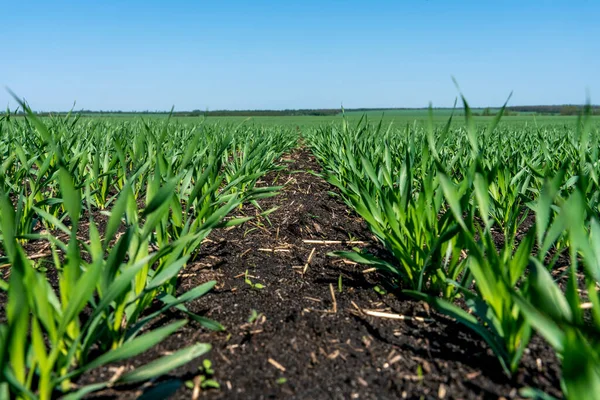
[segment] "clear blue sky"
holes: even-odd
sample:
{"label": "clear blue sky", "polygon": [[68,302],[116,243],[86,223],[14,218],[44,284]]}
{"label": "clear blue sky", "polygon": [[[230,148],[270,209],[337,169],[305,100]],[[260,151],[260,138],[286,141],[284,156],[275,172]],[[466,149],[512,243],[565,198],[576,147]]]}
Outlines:
{"label": "clear blue sky", "polygon": [[[431,101],[434,106],[451,106],[457,93],[450,76],[455,76],[472,106],[501,105],[511,91],[515,91],[510,104],[584,103],[588,90],[593,102],[600,103],[600,2],[596,0],[558,1],[458,1],[436,0],[392,1],[148,1],[4,1],[0,8],[0,86],[8,86],[37,110],[67,110],[77,101],[76,109],[131,110],[203,109],[256,109],[366,107],[424,107]],[[0,88],[0,107],[15,105],[6,91]]]}

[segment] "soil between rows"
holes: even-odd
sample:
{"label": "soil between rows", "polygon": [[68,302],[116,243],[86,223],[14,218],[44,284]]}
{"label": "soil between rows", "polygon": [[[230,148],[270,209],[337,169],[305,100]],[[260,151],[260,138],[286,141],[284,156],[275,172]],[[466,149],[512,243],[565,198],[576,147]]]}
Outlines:
{"label": "soil between rows", "polygon": [[[278,196],[260,201],[263,210],[278,207],[268,218],[261,217],[232,229],[214,231],[199,253],[182,273],[180,291],[186,291],[209,280],[219,282],[211,293],[187,305],[190,311],[215,319],[227,328],[227,332],[211,332],[191,323],[156,347],[142,355],[119,365],[100,368],[82,377],[78,384],[106,381],[120,371],[129,369],[197,342],[211,343],[211,352],[161,378],[161,383],[171,379],[194,380],[204,359],[211,359],[220,389],[201,390],[200,397],[211,399],[379,399],[408,398],[481,399],[518,398],[518,389],[531,385],[559,398],[559,363],[550,347],[538,337],[534,337],[522,361],[522,366],[512,379],[504,375],[497,360],[482,340],[462,326],[428,308],[425,304],[393,294],[380,294],[373,289],[385,279],[376,272],[363,274],[365,267],[327,256],[328,252],[358,247],[385,254],[363,221],[331,194],[332,186],[310,172],[320,170],[309,150],[298,149],[281,160],[288,167],[264,178],[259,186],[286,185]],[[116,387],[96,393],[89,398],[118,399],[137,399],[150,385],[139,387]],[[365,315],[358,310],[380,311],[405,316],[401,321]],[[173,312],[154,323],[156,327],[185,317]],[[192,390],[182,386],[171,398],[192,399]],[[243,279],[247,270],[252,282],[264,285],[264,289],[253,289]],[[253,206],[246,206],[235,215],[255,215],[257,211]],[[305,240],[338,241],[332,244],[309,243]]]}
{"label": "soil between rows", "polygon": [[[127,363],[126,368],[145,363],[165,353],[196,342],[210,343],[214,347],[210,353],[173,372],[168,378],[192,380],[206,357],[212,361],[220,389],[201,390],[200,397],[211,399],[374,399],[401,398],[490,399],[518,397],[518,388],[533,386],[559,397],[559,364],[551,348],[538,337],[534,337],[517,374],[511,379],[504,375],[497,360],[482,340],[460,325],[428,308],[425,304],[391,294],[381,295],[373,289],[381,281],[378,273],[363,274],[364,267],[327,256],[330,251],[362,247],[378,253],[382,251],[363,221],[350,211],[341,201],[329,194],[333,187],[309,172],[320,168],[309,151],[300,148],[283,160],[288,163],[287,169],[266,176],[261,185],[286,185],[280,195],[260,202],[262,209],[279,208],[265,219],[261,218],[232,229],[215,231],[182,277],[180,290],[185,291],[214,278],[219,283],[211,293],[188,305],[191,311],[203,314],[225,325],[228,332],[208,332],[192,323],[151,351]],[[142,388],[115,388],[96,394],[96,398],[137,398],[142,392]],[[405,316],[405,320],[392,320],[360,314],[356,308],[388,312]],[[87,382],[107,379],[114,374],[114,368],[106,367],[84,377]],[[172,398],[191,399],[192,389],[181,388]],[[253,289],[243,281],[247,270],[252,282],[265,285],[264,289]],[[323,240],[344,241],[339,244],[312,244],[304,240]],[[239,214],[253,215],[257,210],[246,206]],[[248,322],[254,309],[258,315],[253,322]],[[348,240],[364,242],[358,245],[347,244]],[[341,274],[342,292],[337,288]],[[308,268],[303,271],[314,249]]]}

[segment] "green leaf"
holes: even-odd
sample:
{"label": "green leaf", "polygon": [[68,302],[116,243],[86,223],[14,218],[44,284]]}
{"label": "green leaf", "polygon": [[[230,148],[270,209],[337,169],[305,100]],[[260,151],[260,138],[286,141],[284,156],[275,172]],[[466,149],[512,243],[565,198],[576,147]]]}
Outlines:
{"label": "green leaf", "polygon": [[59,181],[61,189],[63,202],[67,212],[71,218],[74,227],[76,227],[78,223],[81,211],[81,196],[80,191],[75,188],[72,177],[64,167],[59,170]]}
{"label": "green leaf", "polygon": [[544,234],[549,226],[552,211],[551,207],[558,192],[564,175],[564,170],[561,170],[553,179],[546,181],[539,196],[535,207],[536,217],[536,225],[538,244],[543,244]]}
{"label": "green leaf", "polygon": [[[486,226],[488,230],[491,228],[490,219],[490,200],[488,192],[488,183],[486,179],[480,173],[476,173],[474,182],[475,192],[476,197],[479,208],[480,215]],[[457,199],[451,199],[455,203],[455,207],[461,207],[457,203]],[[451,193],[451,197],[455,195]]]}
{"label": "green leaf", "polygon": [[76,286],[76,290],[73,291],[60,322],[59,329],[59,336],[66,331],[67,327],[81,312],[89,301],[91,300],[101,272],[101,268],[97,265],[93,265],[85,272],[77,282]]}
{"label": "green leaf", "polygon": [[547,270],[537,259],[531,258],[532,264],[531,275],[529,279],[532,295],[530,296],[532,304],[538,309],[553,320],[557,321],[572,322],[573,316],[569,304],[567,300],[560,289],[556,284]]}
{"label": "green leaf", "polygon": [[460,204],[460,199],[458,193],[455,188],[454,185],[446,175],[442,173],[438,174],[440,182],[444,195],[450,206],[453,214],[456,220],[463,229],[465,231],[469,231],[463,219],[462,212],[462,208]]}
{"label": "green leaf", "polygon": [[537,400],[559,400],[549,395],[541,391],[541,390],[529,387],[525,387],[527,388],[524,388],[519,391],[519,395],[525,398],[529,398]]}
{"label": "green leaf", "polygon": [[209,281],[190,290],[177,297],[176,300],[169,302],[164,301],[166,305],[173,306],[193,300],[205,294],[211,290],[215,286],[217,282],[213,280],[214,281]]}
{"label": "green leaf", "polygon": [[590,225],[590,235],[589,240],[590,244],[588,248],[587,246],[583,249],[584,253],[584,263],[586,267],[587,272],[598,282],[600,282],[600,225],[596,219],[592,218]]}
{"label": "green leaf", "polygon": [[38,320],[34,317],[31,324],[31,339],[34,351],[35,356],[40,365],[40,370],[44,371],[48,370],[48,356],[45,345],[43,336]]}
{"label": "green leaf", "polygon": [[225,228],[239,225],[251,220],[255,218],[253,217],[242,217],[240,218],[232,218],[217,225],[216,228]]}
{"label": "green leaf", "polygon": [[82,372],[110,363],[131,358],[151,348],[165,339],[187,324],[187,320],[182,320],[170,324],[166,326],[155,329],[128,342],[122,346],[102,355],[83,367],[80,371]]}
{"label": "green leaf", "polygon": [[567,398],[581,400],[593,400],[597,399],[600,392],[600,360],[593,356],[594,352],[589,346],[583,338],[574,332],[569,331],[566,336],[562,368],[563,380],[566,390]]}
{"label": "green leaf", "polygon": [[520,279],[522,278],[526,268],[528,266],[530,257],[535,239],[533,230],[532,228],[522,240],[517,250],[509,262],[510,282],[511,286],[515,286]]}
{"label": "green leaf", "polygon": [[[197,322],[203,327],[210,330],[215,331],[225,331],[225,327],[218,322],[208,318],[192,313],[186,309],[182,310],[188,317]],[[176,306],[177,310],[184,306],[180,305],[181,306]]]}
{"label": "green leaf", "polygon": [[45,211],[34,206],[33,209],[43,218],[48,222],[56,227],[68,235],[71,236],[72,231],[68,228],[57,218],[51,214]]}
{"label": "green leaf", "polygon": [[363,156],[361,159],[363,166],[364,169],[367,175],[371,180],[376,187],[380,187],[381,183],[377,176],[372,163],[366,158]]}
{"label": "green leaf", "polygon": [[14,392],[19,393],[22,397],[26,399],[37,400],[38,396],[34,395],[29,388],[24,385],[15,375],[12,369],[8,368],[8,366],[2,366],[5,368],[2,372],[6,381],[12,387]]}
{"label": "green leaf", "polygon": [[176,277],[179,272],[185,265],[189,258],[189,256],[185,256],[171,263],[165,267],[163,267],[161,271],[153,277],[147,285],[144,291],[148,292],[154,290],[158,288],[166,282],[175,277]]}
{"label": "green leaf", "polygon": [[6,194],[2,193],[0,195],[0,212],[1,210],[0,226],[3,236],[3,245],[10,259],[14,259],[17,255],[16,243],[15,238],[16,233],[15,212],[12,204]]}
{"label": "green leaf", "polygon": [[102,383],[97,383],[84,386],[80,388],[76,391],[65,396],[61,397],[61,400],[79,400],[83,398],[87,395],[96,391],[106,388],[109,384],[109,382],[100,382]]}
{"label": "green leaf", "polygon": [[122,190],[115,204],[111,210],[111,214],[107,223],[106,229],[105,231],[104,246],[103,246],[106,251],[110,242],[114,237],[121,223],[122,218],[126,211],[129,196],[131,196],[131,189],[128,183]]}
{"label": "green leaf", "polygon": [[519,307],[520,311],[524,314],[529,322],[540,335],[543,336],[558,353],[562,353],[565,334],[558,325],[551,319],[534,306],[521,295],[513,291],[512,295],[515,302]]}
{"label": "green leaf", "polygon": [[162,187],[158,191],[152,198],[149,203],[144,210],[142,214],[144,217],[149,215],[158,209],[169,201],[178,182],[178,178],[173,178]]}
{"label": "green leaf", "polygon": [[220,385],[216,380],[212,379],[207,379],[202,382],[202,388],[208,388],[219,389],[220,387]]}
{"label": "green leaf", "polygon": [[125,374],[118,379],[117,383],[132,383],[146,381],[150,379],[164,375],[176,368],[186,364],[198,357],[208,352],[212,347],[208,344],[197,343],[198,344],[185,348],[170,355],[160,358],[134,370]]}

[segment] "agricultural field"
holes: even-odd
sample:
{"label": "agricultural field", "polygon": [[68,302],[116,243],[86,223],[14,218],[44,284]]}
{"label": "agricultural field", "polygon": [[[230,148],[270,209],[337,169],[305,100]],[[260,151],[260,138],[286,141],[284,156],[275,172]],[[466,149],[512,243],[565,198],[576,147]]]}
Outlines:
{"label": "agricultural field", "polygon": [[38,117],[22,103],[27,116],[0,115],[0,399],[328,398],[353,399],[550,398],[595,399],[600,391],[600,163],[600,123],[587,112],[578,117],[534,117],[530,115],[475,117],[465,101],[460,112],[418,115],[367,113],[333,117],[177,118],[58,116]]}
{"label": "agricultural field", "polygon": [[[197,124],[203,121],[212,124],[245,124],[261,126],[280,126],[303,129],[314,128],[333,123],[341,123],[345,119],[352,124],[358,123],[364,117],[375,123],[381,121],[385,125],[393,124],[397,128],[402,128],[409,124],[417,123],[423,127],[429,123],[430,117],[427,110],[380,110],[363,112],[350,111],[332,116],[313,116],[309,115],[289,116],[245,116],[241,115],[225,116],[200,116],[196,117],[184,116],[175,116],[170,119],[175,123],[184,124]],[[537,115],[529,113],[515,113],[503,118],[503,124],[519,127],[526,125],[542,126],[555,125],[575,125],[578,116],[546,115]],[[95,114],[83,115],[84,118],[109,120],[114,121],[137,121],[141,118],[153,120],[163,120],[168,118],[169,113],[148,115],[131,113],[123,113],[115,114],[108,113],[99,115]],[[461,118],[453,119],[453,126],[458,128],[463,124],[464,114],[462,110],[443,109],[434,111],[433,120],[436,125],[445,124],[451,114]],[[495,118],[491,116],[473,115],[473,119],[476,125],[487,125]],[[596,122],[600,122],[600,116],[594,114],[591,118]],[[473,112],[481,114],[482,109]]]}

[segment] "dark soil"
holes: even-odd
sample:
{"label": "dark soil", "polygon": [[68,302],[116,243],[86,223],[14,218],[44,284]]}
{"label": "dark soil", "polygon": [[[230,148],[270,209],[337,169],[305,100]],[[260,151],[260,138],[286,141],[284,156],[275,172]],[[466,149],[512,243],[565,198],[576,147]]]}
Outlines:
{"label": "dark soil", "polygon": [[[362,247],[378,253],[382,252],[363,221],[350,211],[341,201],[330,194],[331,186],[306,171],[320,169],[307,150],[298,150],[289,157],[287,170],[268,175],[261,185],[286,184],[280,195],[260,202],[263,210],[278,206],[275,212],[232,229],[215,231],[181,278],[181,292],[210,280],[216,279],[219,283],[211,293],[187,306],[192,311],[213,318],[227,327],[227,332],[209,332],[192,323],[154,349],[124,365],[127,369],[145,363],[166,353],[197,342],[211,343],[214,349],[205,357],[194,361],[163,378],[194,381],[204,358],[211,359],[220,388],[200,391],[200,397],[212,399],[231,398],[248,399],[287,398],[310,399],[367,399],[410,398],[482,399],[517,398],[520,387],[533,386],[559,398],[559,363],[550,347],[535,336],[522,360],[522,366],[512,379],[504,375],[499,363],[482,340],[467,329],[430,309],[423,303],[390,294],[382,295],[373,289],[383,281],[377,272],[363,273],[366,268],[326,255],[331,251]],[[144,387],[114,388],[95,394],[94,398],[133,399],[143,393]],[[83,377],[81,383],[107,380],[115,374],[115,367],[105,367]],[[400,320],[365,315],[365,309],[399,315]],[[178,399],[192,399],[193,389],[182,387],[172,397]],[[253,288],[243,280],[247,270],[252,283],[265,285],[262,289]],[[309,239],[342,241],[338,244],[305,243]],[[252,207],[244,207],[237,215],[254,215],[257,211]],[[363,242],[349,245],[350,240]]]}

